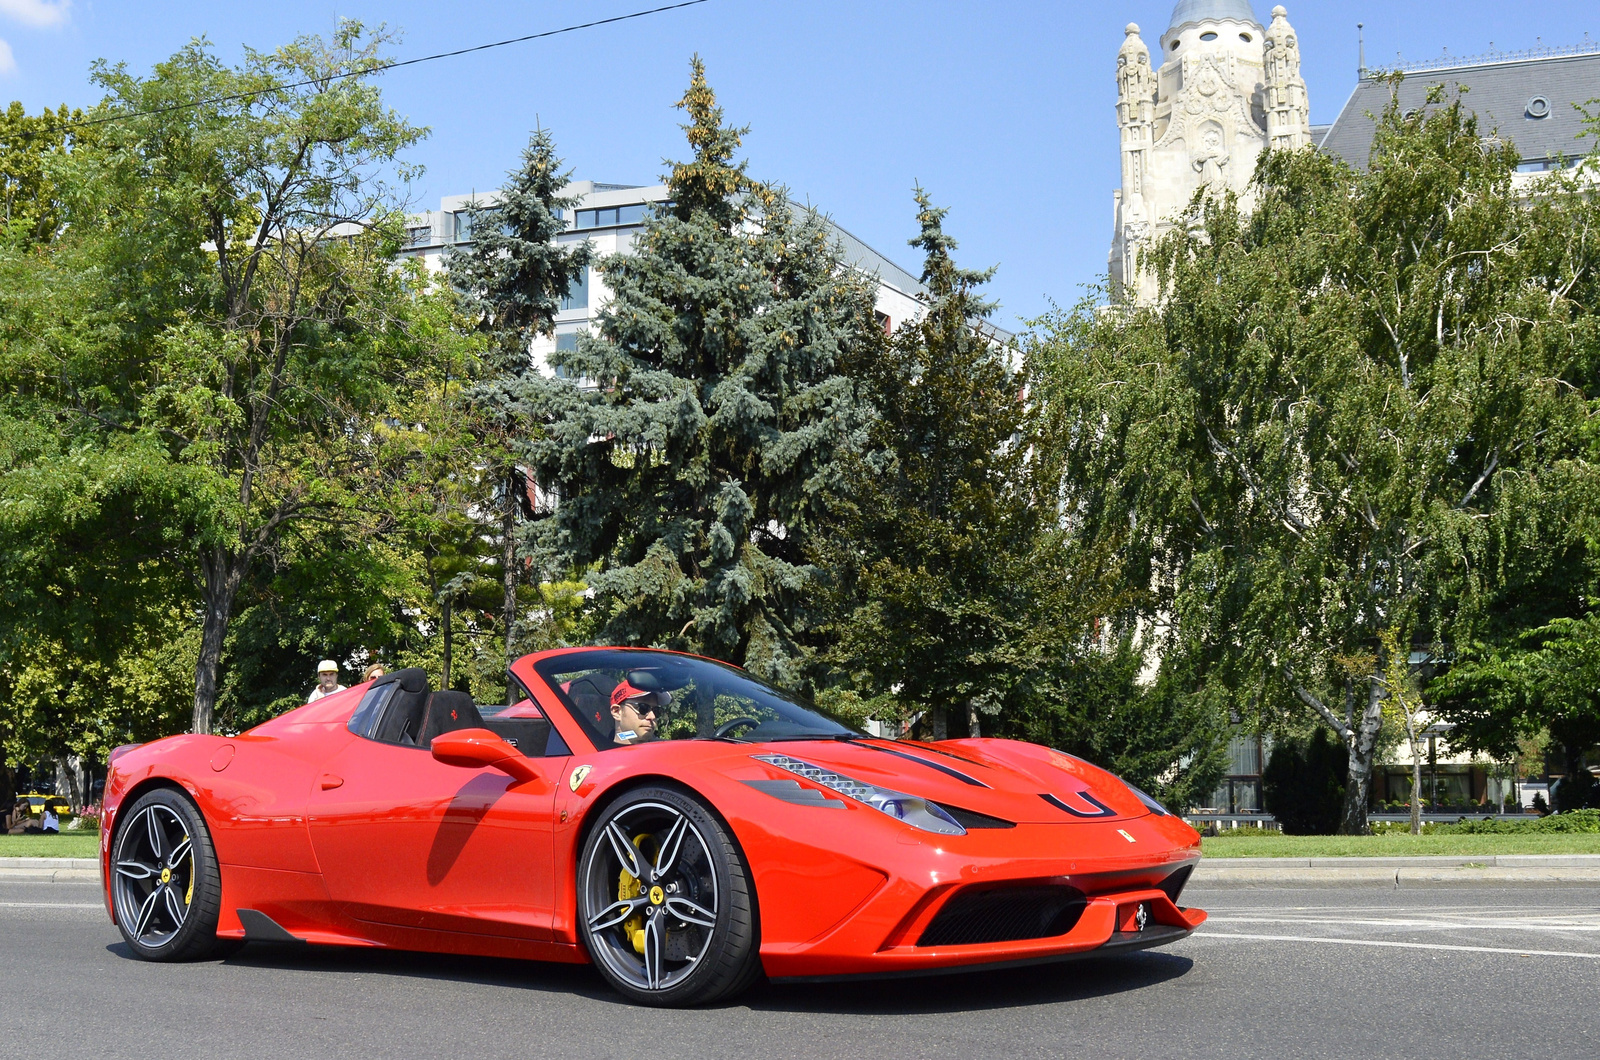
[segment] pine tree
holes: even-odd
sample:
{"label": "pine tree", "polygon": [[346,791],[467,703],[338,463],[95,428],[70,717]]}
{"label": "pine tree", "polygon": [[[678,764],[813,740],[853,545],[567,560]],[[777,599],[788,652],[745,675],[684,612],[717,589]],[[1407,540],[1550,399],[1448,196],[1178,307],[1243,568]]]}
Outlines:
{"label": "pine tree", "polygon": [[877,408],[869,455],[855,461],[840,520],[819,551],[818,562],[837,574],[829,661],[843,674],[846,689],[869,702],[892,699],[902,711],[924,715],[924,730],[935,739],[945,738],[952,713],[976,737],[984,715],[996,713],[1054,638],[1069,580],[1044,553],[1052,542],[1029,493],[1021,380],[983,322],[995,307],[978,292],[994,272],[959,269],[951,256],[957,242],[942,230],[945,211],[916,189],[920,234],[910,242],[924,252],[925,313],[899,329],[887,349],[857,368],[865,394]]}
{"label": "pine tree", "polygon": [[735,156],[745,130],[727,127],[698,57],[682,102],[692,158],[671,169],[668,203],[654,212],[630,257],[614,256],[601,263],[613,298],[598,315],[599,334],[555,358],[570,376],[592,381],[587,389],[558,378],[544,381],[550,425],[531,447],[539,482],[559,494],[559,504],[537,533],[548,560],[576,567],[600,564],[590,581],[604,622],[599,636],[612,643],[665,645],[730,660],[785,684],[799,681],[809,595],[820,573],[807,559],[808,543],[830,493],[839,484],[840,456],[861,443],[867,412],[838,366],[853,349],[874,341],[873,285],[844,265],[822,219],[791,207],[780,189],[752,180]]}
{"label": "pine tree", "polygon": [[[564,211],[577,201],[558,194],[571,181],[548,132],[538,129],[523,152],[523,166],[511,173],[496,202],[469,210],[473,239],[470,249],[452,251],[446,261],[452,282],[465,293],[467,308],[491,338],[483,376],[465,395],[479,416],[483,457],[499,514],[503,587],[502,616],[508,665],[518,653],[517,590],[523,558],[517,554],[518,524],[533,515],[528,478],[521,460],[528,435],[536,429],[542,379],[530,356],[534,337],[552,334],[560,302],[591,262],[590,245],[560,246],[555,238],[567,228]],[[441,601],[448,617],[451,600],[467,588],[459,577],[446,586]]]}

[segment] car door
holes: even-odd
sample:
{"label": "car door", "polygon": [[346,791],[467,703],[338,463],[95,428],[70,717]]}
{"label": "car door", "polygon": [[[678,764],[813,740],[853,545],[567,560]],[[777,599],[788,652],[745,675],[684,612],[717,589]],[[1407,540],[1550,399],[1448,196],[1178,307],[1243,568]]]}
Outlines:
{"label": "car door", "polygon": [[358,732],[358,737],[327,762],[311,793],[309,819],[312,843],[331,898],[355,919],[396,926],[549,940],[554,885],[551,814],[562,758],[532,758],[541,779],[523,784],[494,769],[452,766],[436,761],[426,748],[379,740]]}

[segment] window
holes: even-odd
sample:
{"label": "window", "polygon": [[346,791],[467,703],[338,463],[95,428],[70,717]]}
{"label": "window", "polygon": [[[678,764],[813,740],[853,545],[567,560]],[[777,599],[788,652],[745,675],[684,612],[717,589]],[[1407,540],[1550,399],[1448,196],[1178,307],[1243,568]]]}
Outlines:
{"label": "window", "polygon": [[575,214],[575,228],[579,229],[642,224],[646,218],[647,204],[640,203],[613,207],[578,210]]}
{"label": "window", "polygon": [[589,268],[584,268],[571,284],[567,293],[560,301],[560,311],[567,311],[578,309],[586,310],[589,306]]}
{"label": "window", "polygon": [[1251,42],[1253,38],[1249,33],[1241,32],[1239,35],[1240,40],[1247,43]]}
{"label": "window", "polygon": [[472,217],[470,211],[463,210],[455,213],[455,238],[457,242],[469,242],[472,238]]}
{"label": "window", "polygon": [[577,349],[578,332],[568,332],[562,333],[556,335],[556,350],[559,352],[575,352]]}
{"label": "window", "polygon": [[[707,660],[653,651],[599,649],[558,655],[538,663],[536,669],[599,748],[621,747],[640,741],[709,738],[759,741],[823,739],[854,736],[854,731],[808,708],[737,669]],[[627,705],[614,716],[610,702],[625,682],[622,698]]]}
{"label": "window", "polygon": [[1208,32],[1201,34],[1200,39],[1207,42],[1217,40],[1218,34],[1214,32]]}
{"label": "window", "polygon": [[1551,105],[1549,100],[1541,95],[1535,95],[1526,103],[1525,116],[1530,119],[1541,120],[1548,118],[1551,113]]}
{"label": "window", "polygon": [[416,226],[407,228],[406,247],[415,247],[428,245],[431,241],[431,226]]}

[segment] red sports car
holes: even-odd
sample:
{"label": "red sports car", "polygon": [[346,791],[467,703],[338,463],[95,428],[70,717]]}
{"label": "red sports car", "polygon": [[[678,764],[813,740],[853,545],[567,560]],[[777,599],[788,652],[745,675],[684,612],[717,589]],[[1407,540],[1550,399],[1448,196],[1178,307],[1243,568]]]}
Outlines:
{"label": "red sports car", "polygon": [[1177,903],[1199,853],[1198,834],[1148,796],[1087,762],[1036,745],[988,738],[925,743],[872,738],[829,719],[731,665],[655,650],[584,648],[532,654],[511,667],[511,706],[479,704],[460,691],[430,691],[423,670],[401,670],[295,710],[236,737],[178,735],[114,754],[106,789],[101,856],[109,910],[133,953],[148,960],[200,959],[251,940],[403,949],[593,963],[622,994],[647,1003],[682,1006],[732,996],[763,974],[777,979],[914,974],[960,967],[1037,962],[1162,945],[1186,937],[1206,916]]}

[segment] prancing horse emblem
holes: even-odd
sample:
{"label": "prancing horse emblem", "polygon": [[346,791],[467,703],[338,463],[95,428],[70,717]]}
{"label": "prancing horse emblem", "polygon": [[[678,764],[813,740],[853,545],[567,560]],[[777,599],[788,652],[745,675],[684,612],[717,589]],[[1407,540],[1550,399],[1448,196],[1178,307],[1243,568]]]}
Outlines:
{"label": "prancing horse emblem", "polygon": [[569,787],[575,794],[592,770],[591,765],[582,765],[575,768],[569,776]]}

